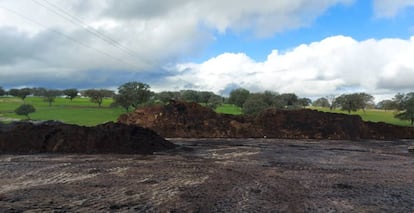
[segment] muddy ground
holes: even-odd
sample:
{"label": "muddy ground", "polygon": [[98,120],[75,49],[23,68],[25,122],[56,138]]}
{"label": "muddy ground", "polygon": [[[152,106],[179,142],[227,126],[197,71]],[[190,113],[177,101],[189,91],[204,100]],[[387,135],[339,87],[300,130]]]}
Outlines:
{"label": "muddy ground", "polygon": [[173,139],[172,142],[187,146],[175,151],[157,153],[153,155],[80,155],[69,154],[5,155],[0,155],[0,212],[18,212],[30,210],[34,212],[50,211],[61,212],[242,212],[414,212],[414,155],[407,152],[408,145],[414,145],[414,141],[327,141],[305,140],[254,139]]}

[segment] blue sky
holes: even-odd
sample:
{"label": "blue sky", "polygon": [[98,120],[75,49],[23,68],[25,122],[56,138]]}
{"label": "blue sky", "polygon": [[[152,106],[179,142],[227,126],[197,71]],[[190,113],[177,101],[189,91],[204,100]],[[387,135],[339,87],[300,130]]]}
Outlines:
{"label": "blue sky", "polygon": [[301,96],[318,97],[358,91],[372,93],[378,100],[391,97],[396,93],[414,91],[414,59],[414,0],[257,0],[238,1],[234,0],[160,0],[146,1],[126,0],[122,1],[112,0],[74,0],[70,1],[58,0],[0,0],[0,86],[6,88],[21,87],[80,88],[116,88],[126,81],[140,81],[150,84],[155,91],[188,89],[207,90],[226,95],[230,88],[242,87],[254,91],[294,92]]}
{"label": "blue sky", "polygon": [[392,38],[396,38],[409,39],[414,33],[414,7],[403,8],[403,11],[396,16],[391,18],[383,18],[375,16],[373,1],[369,0],[356,1],[350,5],[335,5],[328,10],[308,26],[301,28],[279,33],[266,38],[258,38],[248,32],[230,32],[225,34],[219,33],[215,33],[216,40],[209,45],[201,55],[190,59],[199,62],[201,62],[224,52],[247,52],[252,59],[261,61],[266,59],[267,55],[274,49],[287,50],[303,44],[319,41],[327,37],[338,35],[344,35],[352,37],[357,40]]}

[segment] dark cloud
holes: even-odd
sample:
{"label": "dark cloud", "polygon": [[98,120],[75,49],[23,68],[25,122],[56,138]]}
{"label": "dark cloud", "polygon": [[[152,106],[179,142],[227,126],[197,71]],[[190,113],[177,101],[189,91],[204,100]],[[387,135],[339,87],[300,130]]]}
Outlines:
{"label": "dark cloud", "polygon": [[108,4],[106,8],[103,12],[103,16],[104,15],[117,18],[125,19],[129,19],[140,18],[149,19],[161,16],[165,16],[167,14],[171,11],[184,7],[184,5],[191,1],[185,0],[150,0],[152,1],[144,0],[121,0],[123,1],[115,0],[106,1]]}
{"label": "dark cloud", "polygon": [[395,73],[393,76],[389,76],[380,78],[377,87],[380,89],[387,89],[395,91],[414,91],[414,67],[411,68],[407,67],[401,66]]}

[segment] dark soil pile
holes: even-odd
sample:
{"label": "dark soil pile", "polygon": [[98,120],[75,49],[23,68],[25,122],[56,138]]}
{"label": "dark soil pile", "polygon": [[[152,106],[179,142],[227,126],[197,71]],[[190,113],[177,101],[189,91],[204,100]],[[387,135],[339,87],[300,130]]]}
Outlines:
{"label": "dark soil pile", "polygon": [[112,122],[92,127],[87,127],[65,124],[57,122],[47,122],[36,124],[25,122],[19,122],[0,126],[0,153],[41,153],[45,152],[50,153],[110,153],[137,154],[151,154],[154,152],[174,148],[175,145],[167,141],[152,130],[133,125],[133,126]]}
{"label": "dark soil pile", "polygon": [[165,106],[158,106],[139,109],[134,112],[122,115],[118,119],[119,123],[134,124],[153,129],[161,135],[165,137],[220,138],[260,138],[264,137],[273,138],[300,139],[380,139],[378,140],[391,139],[414,138],[414,128],[396,126],[383,123],[364,122],[359,116],[331,113],[326,113],[308,109],[300,110],[283,110],[269,109],[264,111],[256,116],[240,116],[217,114],[212,110],[195,103],[173,102]]}

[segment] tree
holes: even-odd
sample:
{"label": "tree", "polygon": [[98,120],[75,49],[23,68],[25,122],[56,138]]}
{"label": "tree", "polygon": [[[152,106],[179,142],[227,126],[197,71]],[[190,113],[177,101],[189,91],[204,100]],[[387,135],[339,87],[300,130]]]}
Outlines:
{"label": "tree", "polygon": [[34,96],[38,96],[39,97],[44,96],[45,93],[47,89],[42,87],[34,87],[36,88],[31,88],[31,92]]}
{"label": "tree", "polygon": [[151,91],[150,90],[150,86],[147,84],[139,82],[129,82],[122,85],[118,88],[118,94],[119,95],[115,96],[115,101],[121,106],[123,106],[127,111],[130,106],[131,106],[135,108],[135,109],[139,107],[140,105],[145,103],[149,101],[153,95]]}
{"label": "tree", "polygon": [[414,122],[414,92],[410,93],[409,93],[402,98],[402,107],[403,111],[395,115],[396,118],[403,120],[409,120],[413,126]]}
{"label": "tree", "polygon": [[311,105],[312,101],[311,99],[307,98],[299,98],[298,101],[299,104],[304,108]]}
{"label": "tree", "polygon": [[51,107],[52,103],[53,102],[54,102],[56,97],[62,94],[62,92],[58,90],[45,90],[43,94],[43,99],[44,101],[49,103],[49,107]]}
{"label": "tree", "polygon": [[322,107],[327,108],[331,106],[327,98],[321,97],[323,98],[319,98],[313,102],[313,106],[316,107]]}
{"label": "tree", "polygon": [[83,91],[84,96],[89,97],[91,102],[96,103],[97,103],[100,108],[102,104],[104,98],[109,98],[114,96],[114,92],[110,90],[102,89],[96,90],[98,89],[90,89]]}
{"label": "tree", "polygon": [[213,94],[209,99],[207,103],[207,106],[212,109],[215,109],[223,103],[223,98],[221,96]]}
{"label": "tree", "polygon": [[22,89],[11,89],[9,92],[10,95],[21,98],[23,101],[24,102],[25,102],[25,98],[32,93],[30,88],[24,88]]}
{"label": "tree", "polygon": [[129,109],[132,103],[131,104],[131,100],[129,100],[129,97],[124,95],[122,95],[118,94],[114,96],[114,101],[113,105],[118,106],[120,106],[126,110],[126,112],[129,112]]}
{"label": "tree", "polygon": [[180,91],[182,99],[185,101],[190,102],[194,102],[199,103],[200,101],[200,99],[199,92],[198,92],[194,90],[184,90]]}
{"label": "tree", "polygon": [[278,109],[292,109],[296,108],[301,104],[298,102],[298,98],[296,94],[292,93],[285,93],[275,97],[273,104],[274,107]]}
{"label": "tree", "polygon": [[251,93],[244,103],[243,106],[242,110],[244,114],[256,114],[260,112],[269,107],[269,105],[265,102],[263,98],[263,94],[257,93],[253,93],[252,95]]}
{"label": "tree", "polygon": [[67,89],[63,91],[63,94],[71,101],[76,97],[78,96],[79,91],[77,89],[73,88],[69,89]]}
{"label": "tree", "polygon": [[342,110],[347,111],[350,115],[351,111],[356,111],[360,109],[361,109],[365,112],[366,106],[373,103],[373,96],[365,93],[354,93],[352,94],[344,94],[340,96],[335,99],[335,104],[336,104],[341,107]]}
{"label": "tree", "polygon": [[28,104],[24,104],[20,106],[16,109],[15,108],[15,113],[19,115],[23,115],[27,117],[27,119],[30,119],[29,114],[35,112],[36,110],[32,105]]}
{"label": "tree", "polygon": [[376,105],[374,103],[374,97],[372,95],[365,93],[358,93],[360,105],[361,108],[364,112],[365,114],[365,110],[368,106],[372,106]]}
{"label": "tree", "polygon": [[155,99],[165,104],[168,103],[169,103],[170,100],[177,100],[181,99],[181,95],[180,92],[167,91],[163,91],[155,94]]}
{"label": "tree", "polygon": [[231,104],[233,104],[239,107],[243,107],[244,104],[249,96],[250,92],[247,90],[243,88],[237,88],[239,89],[232,90],[230,93],[229,100],[227,101]]}
{"label": "tree", "polygon": [[6,92],[1,86],[0,88],[0,96],[4,96],[6,93]]}
{"label": "tree", "polygon": [[389,110],[394,110],[398,109],[398,107],[397,103],[392,100],[383,100],[379,102],[376,106],[377,109],[381,109],[386,111]]}
{"label": "tree", "polygon": [[279,95],[278,93],[266,90],[266,91],[263,92],[262,97],[264,102],[269,106],[273,106],[278,95]]}
{"label": "tree", "polygon": [[211,97],[215,95],[213,92],[203,91],[199,92],[198,93],[198,98],[199,103],[205,103],[207,106],[207,104]]}

